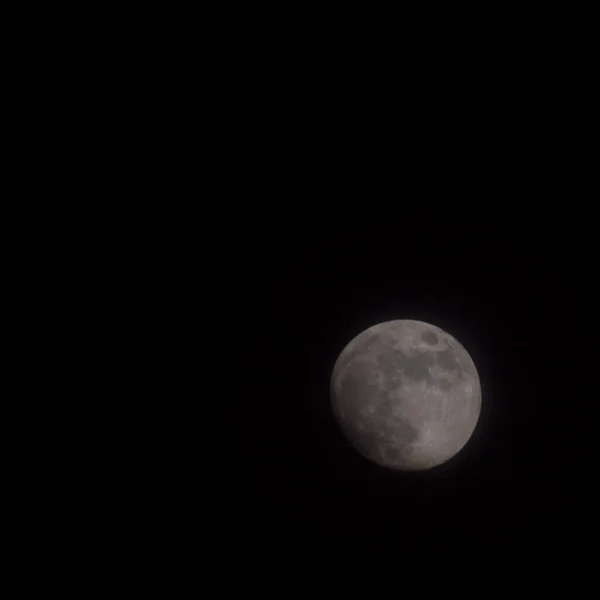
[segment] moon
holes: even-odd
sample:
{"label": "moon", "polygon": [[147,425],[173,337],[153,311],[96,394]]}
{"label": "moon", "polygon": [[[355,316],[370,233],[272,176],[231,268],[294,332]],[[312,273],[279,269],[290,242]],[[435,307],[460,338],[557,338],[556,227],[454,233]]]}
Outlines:
{"label": "moon", "polygon": [[481,409],[481,385],[475,365],[465,348],[452,336],[434,325],[414,320],[394,320],[372,326],[355,337],[341,352],[334,366],[331,378],[331,402],[334,415],[344,435],[365,458],[381,466],[404,471],[426,470],[448,461],[466,445],[475,430]]}

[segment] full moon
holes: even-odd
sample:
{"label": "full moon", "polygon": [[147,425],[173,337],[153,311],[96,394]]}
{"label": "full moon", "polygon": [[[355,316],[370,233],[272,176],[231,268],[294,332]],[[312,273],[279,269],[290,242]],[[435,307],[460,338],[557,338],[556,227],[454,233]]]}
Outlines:
{"label": "full moon", "polygon": [[436,326],[416,320],[394,320],[375,325],[359,334],[340,353],[331,375],[331,400],[334,415],[345,436],[364,457],[381,466],[404,471],[426,470],[446,462],[458,453],[470,439],[478,421],[481,405],[481,387],[476,367],[464,347],[453,337]]}

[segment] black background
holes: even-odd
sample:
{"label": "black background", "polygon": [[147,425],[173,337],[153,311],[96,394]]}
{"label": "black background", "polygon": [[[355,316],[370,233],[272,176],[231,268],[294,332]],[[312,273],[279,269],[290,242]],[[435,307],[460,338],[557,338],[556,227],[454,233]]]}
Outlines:
{"label": "black background", "polygon": [[[505,87],[482,60],[476,80],[450,69],[448,78],[427,86],[431,72],[416,65],[408,86],[397,85],[407,73],[356,61],[320,65],[318,85],[307,85],[285,58],[274,76],[256,63],[220,97],[227,117],[218,121],[219,141],[210,151],[222,169],[215,201],[228,213],[218,226],[207,220],[206,237],[217,231],[206,255],[223,282],[211,291],[227,315],[215,325],[226,324],[224,376],[234,389],[225,395],[226,434],[212,454],[224,458],[222,494],[229,555],[311,566],[316,557],[344,566],[344,573],[367,560],[391,560],[394,565],[464,565],[476,561],[493,565],[561,560],[588,539],[593,505],[594,360],[596,353],[595,228],[588,176],[591,156],[584,142],[586,126],[576,109],[561,109],[561,120],[545,95],[532,93],[531,69],[522,69],[520,86]],[[454,460],[425,473],[394,473],[369,464],[348,445],[333,421],[329,403],[329,379],[337,355],[352,338],[371,325],[390,319],[419,319],[440,326],[463,344],[475,362],[482,383],[482,414],[472,440]]]}
{"label": "black background", "polygon": [[[474,160],[467,170],[453,161],[442,167],[400,165],[393,177],[381,177],[381,161],[337,163],[317,178],[277,165],[269,182],[288,195],[262,214],[255,204],[247,212],[252,218],[241,253],[236,251],[231,290],[225,297],[234,323],[237,368],[228,421],[227,512],[235,547],[274,560],[321,556],[327,561],[400,560],[427,557],[425,564],[464,564],[465,559],[498,565],[497,559],[527,562],[564,557],[567,548],[588,536],[593,466],[589,452],[594,390],[594,335],[593,239],[584,213],[575,213],[558,181],[535,189],[537,179],[488,169]],[[377,322],[403,318],[428,321],[451,333],[467,348],[479,371],[483,393],[482,414],[472,439],[457,457],[437,468],[421,473],[391,472],[368,463],[350,447],[334,424],[329,403],[329,378],[338,353],[355,335]]]}
{"label": "black background", "polygon": [[[228,578],[235,580],[242,566],[250,566],[263,582],[273,579],[282,564],[293,565],[312,579],[316,559],[321,557],[337,579],[350,582],[369,558],[405,576],[412,557],[435,577],[439,564],[460,565],[447,589],[474,575],[468,567],[478,560],[492,565],[501,580],[519,560],[528,568],[550,558],[561,564],[594,554],[595,421],[591,413],[597,401],[596,182],[585,178],[597,170],[585,108],[592,79],[581,61],[545,56],[546,47],[533,41],[534,55],[507,63],[504,31],[493,56],[466,42],[463,57],[454,57],[443,48],[433,50],[424,37],[397,50],[398,35],[375,37],[386,43],[367,58],[360,30],[347,28],[355,52],[331,39],[331,55],[316,50],[313,62],[306,63],[306,48],[314,43],[303,32],[293,57],[242,21],[252,40],[229,43],[230,21],[204,53],[183,47],[203,35],[178,35],[177,59],[164,58],[167,42],[156,45],[156,59],[150,56],[150,45],[134,43],[137,54],[132,63],[115,54],[122,81],[103,89],[86,57],[80,74],[65,73],[78,90],[66,101],[57,93],[62,110],[83,114],[67,144],[78,160],[64,160],[61,185],[52,184],[61,171],[52,165],[43,185],[85,196],[91,186],[103,208],[111,198],[117,206],[96,248],[102,262],[109,248],[116,266],[102,267],[115,286],[105,286],[87,261],[80,270],[93,276],[90,296],[103,304],[82,318],[82,336],[90,322],[113,335],[100,368],[114,373],[115,354],[124,353],[117,371],[133,372],[131,389],[107,389],[100,404],[132,447],[132,453],[114,452],[122,486],[85,520],[103,524],[111,519],[107,504],[125,516],[108,552],[125,551],[125,569],[139,553],[123,542],[123,534],[181,565],[205,565],[199,551],[218,552],[209,530],[216,530]],[[366,327],[390,319],[422,319],[447,330],[465,346],[478,368],[483,392],[482,414],[472,440],[456,458],[426,473],[396,473],[369,464],[346,443],[333,421],[329,404],[329,378],[338,353]],[[50,97],[63,87],[54,70],[40,95],[54,114]],[[99,160],[81,151],[83,141],[98,140]],[[140,352],[156,356],[137,372],[131,366]],[[227,413],[221,423],[207,415],[214,406]],[[94,499],[108,493],[94,476]],[[80,244],[66,244],[65,255],[80,255]],[[215,465],[219,481],[209,483],[205,472]],[[98,448],[109,453],[114,440],[103,438]],[[298,581],[296,576],[278,595],[285,598]],[[52,143],[65,135],[59,131],[41,137]],[[139,485],[140,492],[127,499],[124,489]],[[81,218],[74,230],[89,237]],[[264,40],[262,56],[249,51]],[[420,592],[426,593],[429,580],[419,579]],[[88,96],[100,102],[100,108],[87,106]],[[80,287],[66,305],[79,301]],[[125,211],[130,197],[140,204]],[[433,60],[419,64],[428,49]],[[216,510],[203,504],[215,498]]]}

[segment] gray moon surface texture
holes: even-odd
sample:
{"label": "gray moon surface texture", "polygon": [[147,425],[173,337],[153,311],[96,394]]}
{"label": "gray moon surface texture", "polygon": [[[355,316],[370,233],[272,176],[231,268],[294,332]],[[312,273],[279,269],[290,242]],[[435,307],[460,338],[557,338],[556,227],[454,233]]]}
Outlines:
{"label": "gray moon surface texture", "polygon": [[436,326],[416,320],[394,320],[375,325],[359,334],[343,349],[336,362],[331,377],[331,399],[334,415],[347,439],[367,459],[381,466],[404,471],[426,470],[446,462],[460,451],[470,439],[478,420],[481,407],[481,387],[476,367],[464,347],[453,337]]}

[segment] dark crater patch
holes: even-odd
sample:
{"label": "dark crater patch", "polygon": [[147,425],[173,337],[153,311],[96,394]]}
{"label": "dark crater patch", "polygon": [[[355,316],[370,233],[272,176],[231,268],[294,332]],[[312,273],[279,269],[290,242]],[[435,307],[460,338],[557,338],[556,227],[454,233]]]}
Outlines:
{"label": "dark crater patch", "polygon": [[379,391],[377,386],[369,383],[367,373],[362,369],[355,369],[352,373],[348,374],[343,381],[339,395],[339,399],[342,406],[349,408],[353,406],[358,407],[372,401],[372,399]]}
{"label": "dark crater patch", "polygon": [[[350,369],[343,380],[339,394],[336,398],[336,404],[344,416],[342,427],[345,435],[361,453],[377,462],[384,458],[392,463],[400,460],[407,450],[419,437],[419,431],[401,416],[392,414],[402,399],[389,397],[389,392],[381,389],[375,384],[368,382],[369,374],[373,374],[373,366],[364,364]],[[423,375],[427,373],[427,365],[433,361],[424,355],[410,358],[400,352],[391,352],[386,356],[380,357],[388,368],[392,365],[396,368],[408,369],[413,375]]]}
{"label": "dark crater patch", "polygon": [[419,438],[419,431],[404,419],[396,417],[394,420],[394,425],[393,430],[391,433],[395,435],[397,439],[397,444],[401,447],[414,442]]}
{"label": "dark crater patch", "polygon": [[392,376],[400,371],[407,357],[399,350],[390,350],[392,351],[385,352],[377,356],[377,366],[387,375],[391,377]]}
{"label": "dark crater patch", "polygon": [[447,391],[452,387],[451,383],[445,379],[442,379],[438,381],[437,384],[442,390]]}
{"label": "dark crater patch", "polygon": [[383,398],[374,405],[374,409],[373,416],[377,418],[387,419],[391,417],[393,403],[391,399],[387,397],[381,397]]}
{"label": "dark crater patch", "polygon": [[391,377],[400,372],[407,377],[413,380],[420,380],[429,378],[429,369],[434,363],[433,355],[425,353],[416,354],[411,357],[399,350],[393,350],[385,353],[378,356],[377,361],[378,367],[387,375]]}
{"label": "dark crater patch", "polygon": [[398,458],[403,450],[418,439],[418,431],[403,419],[394,418],[392,422],[378,419],[369,423],[365,431],[359,432],[353,427],[351,437],[359,448],[366,454],[374,457],[379,455],[379,450],[383,448],[384,455],[390,459]]}
{"label": "dark crater patch", "polygon": [[425,343],[430,345],[434,345],[438,343],[438,338],[436,334],[432,332],[428,331],[422,334],[421,338]]}
{"label": "dark crater patch", "polygon": [[441,367],[445,369],[452,370],[459,370],[460,368],[453,351],[450,349],[446,349],[436,354],[437,364]]}
{"label": "dark crater patch", "polygon": [[430,377],[429,368],[434,365],[434,360],[431,354],[418,354],[409,357],[405,357],[402,366],[403,375],[415,381],[426,379]]}

